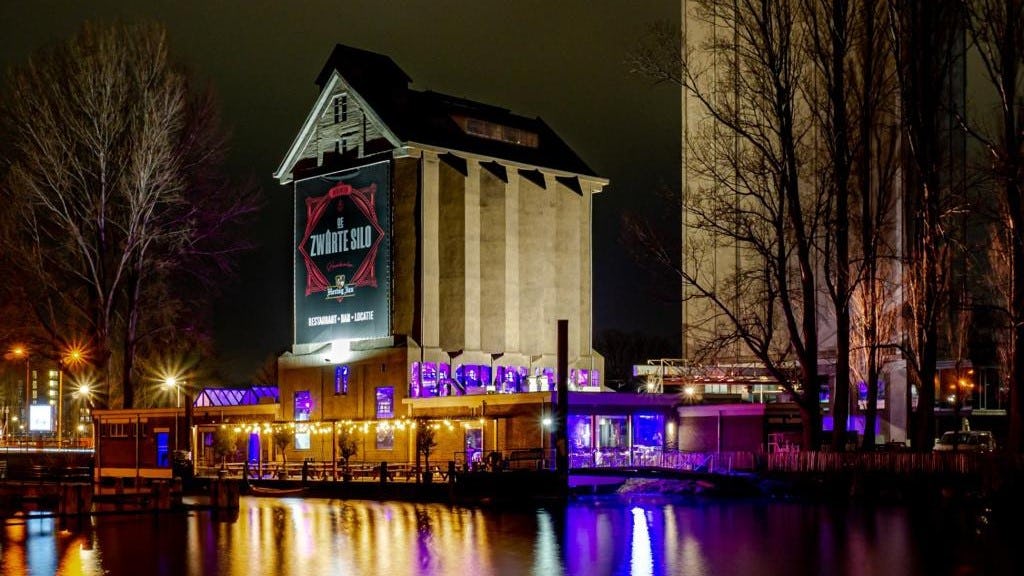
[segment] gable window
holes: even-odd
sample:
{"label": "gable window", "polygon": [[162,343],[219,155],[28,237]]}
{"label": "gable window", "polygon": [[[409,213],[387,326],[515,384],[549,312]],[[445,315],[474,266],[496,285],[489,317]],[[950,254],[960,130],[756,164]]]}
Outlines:
{"label": "gable window", "polygon": [[347,121],[347,95],[343,94],[342,95],[336,96],[333,101],[333,122],[336,123]]}

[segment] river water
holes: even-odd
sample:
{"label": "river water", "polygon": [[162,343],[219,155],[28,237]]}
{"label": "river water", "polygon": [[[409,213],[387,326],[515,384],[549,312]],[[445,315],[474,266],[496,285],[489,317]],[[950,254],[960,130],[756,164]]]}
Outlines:
{"label": "river water", "polygon": [[997,529],[987,515],[932,506],[915,510],[900,506],[826,505],[759,500],[605,496],[574,500],[563,508],[527,507],[511,510],[418,503],[302,498],[243,497],[237,515],[206,511],[101,515],[64,522],[48,517],[8,518],[0,534],[0,575],[252,575],[301,576],[331,574],[387,576],[392,575],[658,575],[917,575],[1024,574],[1020,549],[1011,549],[1009,532]]}

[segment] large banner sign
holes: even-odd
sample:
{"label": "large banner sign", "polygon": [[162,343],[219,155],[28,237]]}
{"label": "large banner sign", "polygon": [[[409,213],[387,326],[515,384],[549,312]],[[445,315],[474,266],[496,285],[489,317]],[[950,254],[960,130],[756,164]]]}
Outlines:
{"label": "large banner sign", "polygon": [[296,182],[295,227],[295,344],[322,342],[338,339],[362,339],[388,336],[390,328],[390,174],[388,161]]}

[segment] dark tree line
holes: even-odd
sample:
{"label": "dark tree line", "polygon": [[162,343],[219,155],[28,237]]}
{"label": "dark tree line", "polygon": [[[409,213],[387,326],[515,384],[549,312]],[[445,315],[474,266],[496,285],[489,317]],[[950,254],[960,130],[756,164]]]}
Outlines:
{"label": "dark tree line", "polygon": [[650,359],[665,358],[673,358],[678,355],[679,345],[678,339],[651,335],[641,332],[625,332],[618,330],[606,330],[597,334],[593,345],[595,350],[603,356],[605,361],[604,384],[615,390],[626,391],[635,391],[640,382],[633,378],[633,366],[643,363]]}

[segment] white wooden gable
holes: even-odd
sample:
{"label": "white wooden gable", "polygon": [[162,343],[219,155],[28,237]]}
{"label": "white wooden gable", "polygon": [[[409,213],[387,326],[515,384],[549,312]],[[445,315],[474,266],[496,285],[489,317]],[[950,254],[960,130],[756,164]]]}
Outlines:
{"label": "white wooden gable", "polygon": [[302,160],[315,158],[317,167],[323,164],[324,155],[333,153],[344,154],[356,151],[359,157],[366,155],[365,143],[386,139],[394,149],[401,147],[402,143],[367,103],[365,99],[335,70],[326,83],[274,176],[282,184],[290,182],[295,165]]}

